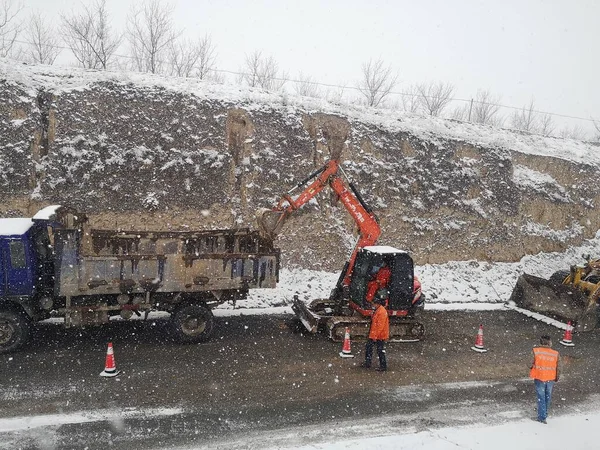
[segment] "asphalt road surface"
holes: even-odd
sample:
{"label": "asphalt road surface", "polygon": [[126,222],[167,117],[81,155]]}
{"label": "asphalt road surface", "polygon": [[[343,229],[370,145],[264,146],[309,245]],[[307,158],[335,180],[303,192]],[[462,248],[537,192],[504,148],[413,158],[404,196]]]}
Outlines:
{"label": "asphalt road surface", "polygon": [[[165,321],[117,322],[101,327],[65,330],[59,325],[43,324],[36,330],[33,343],[18,353],[0,356],[0,449],[62,449],[233,448],[264,448],[264,436],[276,436],[279,430],[300,430],[292,434],[303,444],[332,433],[338,425],[367,420],[390,429],[409,425],[421,429],[450,426],[467,421],[494,421],[534,415],[535,398],[531,381],[527,380],[532,348],[544,332],[552,336],[563,361],[563,375],[555,391],[554,414],[573,412],[597,400],[600,393],[600,332],[574,335],[575,347],[566,348],[558,344],[563,331],[508,310],[484,312],[424,312],[425,339],[417,343],[389,343],[387,349],[389,371],[382,373],[358,367],[364,357],[364,343],[352,342],[353,358],[340,358],[341,344],[330,341],[323,336],[295,332],[288,325],[291,316],[219,317],[212,341],[197,345],[180,345],[169,340]],[[119,377],[101,378],[108,341],[113,343]],[[471,350],[480,323],[484,325],[484,344],[489,352],[480,354]]]}

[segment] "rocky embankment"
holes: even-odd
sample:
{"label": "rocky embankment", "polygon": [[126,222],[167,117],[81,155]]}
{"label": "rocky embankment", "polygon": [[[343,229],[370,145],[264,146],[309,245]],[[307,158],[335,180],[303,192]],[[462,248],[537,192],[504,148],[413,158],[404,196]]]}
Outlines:
{"label": "rocky embankment", "polygon": [[[330,158],[340,158],[348,175],[377,214],[383,230],[380,242],[409,250],[418,264],[474,259],[496,261],[514,261],[526,254],[564,249],[594,235],[600,227],[598,171],[598,147],[593,144],[518,134],[508,131],[438,119],[419,118],[388,112],[349,108],[236,87],[216,86],[197,81],[157,78],[131,74],[113,74],[21,65],[0,61],[0,217],[29,216],[46,204],[68,204],[86,212],[95,228],[150,229],[191,229],[253,227],[256,208],[273,206],[283,194]],[[283,251],[285,265],[337,271],[356,240],[355,225],[341,205],[334,202],[327,191],[289,219],[276,243]]]}

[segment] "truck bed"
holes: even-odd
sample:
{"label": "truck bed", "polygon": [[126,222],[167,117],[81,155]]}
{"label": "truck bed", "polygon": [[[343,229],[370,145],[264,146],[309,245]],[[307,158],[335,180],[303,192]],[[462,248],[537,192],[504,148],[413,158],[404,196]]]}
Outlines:
{"label": "truck bed", "polygon": [[127,293],[131,294],[151,292],[158,293],[179,292],[228,291],[233,290],[246,291],[252,288],[275,288],[278,280],[280,250],[272,247],[272,241],[261,238],[258,232],[245,229],[237,229],[179,232],[128,231],[60,229],[55,231],[56,260],[55,265],[58,296],[73,296]]}

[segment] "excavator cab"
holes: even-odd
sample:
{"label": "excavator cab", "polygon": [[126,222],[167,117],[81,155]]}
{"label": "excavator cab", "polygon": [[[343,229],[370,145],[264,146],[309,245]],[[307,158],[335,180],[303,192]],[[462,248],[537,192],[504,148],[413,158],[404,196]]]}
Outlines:
{"label": "excavator cab", "polygon": [[413,261],[408,253],[389,246],[368,246],[361,249],[357,254],[350,285],[350,302],[354,304],[355,308],[361,310],[369,310],[373,304],[367,300],[367,294],[370,282],[385,262],[392,272],[387,286],[379,286],[388,290],[389,294],[387,309],[391,311],[407,311],[411,308],[414,296],[413,290],[414,274]]}

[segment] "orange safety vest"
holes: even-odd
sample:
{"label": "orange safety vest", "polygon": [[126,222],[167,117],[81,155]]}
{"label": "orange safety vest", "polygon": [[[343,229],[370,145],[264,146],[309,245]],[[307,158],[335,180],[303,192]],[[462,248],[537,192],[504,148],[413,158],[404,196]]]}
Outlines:
{"label": "orange safety vest", "polygon": [[556,381],[559,352],[549,347],[533,347],[534,358],[534,362],[530,372],[530,377],[542,381]]}
{"label": "orange safety vest", "polygon": [[371,325],[369,335],[369,339],[376,340],[389,340],[389,319],[387,311],[382,305],[379,305],[376,310],[372,317]]}

